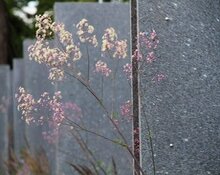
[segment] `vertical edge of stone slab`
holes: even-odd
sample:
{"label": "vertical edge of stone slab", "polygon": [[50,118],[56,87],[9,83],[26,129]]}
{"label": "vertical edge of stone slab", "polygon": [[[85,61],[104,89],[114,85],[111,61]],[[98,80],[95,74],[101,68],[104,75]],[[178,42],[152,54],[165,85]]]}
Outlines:
{"label": "vertical edge of stone slab", "polygon": [[[34,61],[29,59],[28,47],[36,41],[32,40],[28,39],[30,40],[24,40],[23,45],[24,58],[25,66],[24,65],[25,70],[25,74],[24,78],[25,78],[24,86],[27,91],[32,94],[35,99],[39,99],[41,94],[42,95],[44,92],[48,92],[50,96],[53,96],[54,92],[54,87],[48,79],[48,68],[43,64],[38,64],[38,63]],[[56,154],[56,145],[52,145],[47,142],[43,137],[43,133],[44,131],[48,131],[48,126],[42,125],[44,126],[28,125],[26,123],[26,127],[25,125],[27,139],[29,143],[31,149],[33,153],[37,153],[39,151],[43,150],[46,154],[47,157],[49,161],[50,171],[51,174],[55,174]],[[50,46],[54,45],[53,44],[53,41],[48,41]],[[41,115],[42,114],[37,114],[37,115]]]}
{"label": "vertical edge of stone slab", "polygon": [[[150,128],[153,141],[154,156],[156,167],[156,175],[162,175],[166,174],[173,175],[190,175],[194,174],[199,175],[217,175],[220,171],[220,154],[219,150],[220,146],[220,116],[219,118],[220,110],[219,106],[220,102],[220,83],[219,79],[220,75],[220,54],[219,50],[220,46],[220,5],[218,0],[197,2],[188,0],[176,1],[178,0],[163,1],[139,0],[139,6],[140,32],[148,32],[153,29],[157,32],[160,42],[159,46],[155,51],[157,59],[153,63],[146,66],[140,78],[142,82],[143,97],[141,102],[142,106],[142,114],[145,112]],[[143,166],[148,174],[153,174],[152,163],[151,150],[149,142],[149,136],[144,115],[142,115],[142,144]],[[165,80],[157,82],[152,82],[153,76],[161,73],[165,75]],[[144,55],[148,53],[143,50]]]}
{"label": "vertical edge of stone slab", "polygon": [[[9,97],[8,116],[8,153],[9,161],[11,161],[10,158],[11,158],[11,154],[14,150],[14,123],[13,106],[13,92],[12,94],[13,90],[13,71],[11,68],[10,71],[9,76],[10,80],[8,84]],[[9,169],[8,171],[9,175],[11,173],[11,169]]]}
{"label": "vertical edge of stone slab", "polygon": [[9,109],[10,103],[9,105],[10,99],[10,80],[11,82],[10,75],[10,67],[7,65],[0,65],[0,107],[0,174],[2,173],[3,175],[8,173],[7,167],[5,165],[5,161],[8,161],[8,116]]}
{"label": "vertical edge of stone slab", "polygon": [[23,148],[25,148],[25,122],[20,118],[22,117],[20,112],[18,111],[17,106],[18,104],[16,98],[15,100],[15,95],[18,91],[19,87],[24,87],[24,83],[25,79],[24,76],[25,72],[24,65],[24,59],[14,59],[13,62],[13,88],[12,92],[13,100],[13,107],[14,125],[14,147],[15,153],[18,158],[20,158],[20,153]]}
{"label": "vertical edge of stone slab", "polygon": [[[99,45],[97,49],[95,49],[91,46],[89,50],[91,61],[90,73],[91,87],[95,89],[100,97],[101,95],[101,76],[94,73],[94,67],[96,62],[100,59],[106,62],[113,70],[116,66],[114,61],[106,57],[101,59],[101,54],[99,49],[101,45],[101,38],[106,28],[113,27],[117,32],[119,39],[127,39],[129,47],[130,36],[130,29],[129,6],[126,4],[121,4],[105,3],[101,4],[93,3],[56,3],[54,8],[55,10],[55,22],[64,23],[65,29],[69,31],[73,34],[74,42],[78,42],[76,34],[76,30],[73,24],[77,24],[81,19],[86,18],[95,29],[95,33],[98,39]],[[82,110],[83,115],[82,119],[85,127],[97,132],[111,139],[117,139],[118,136],[112,125],[106,117],[98,102],[94,98],[79,82],[75,81],[71,83],[71,81],[66,81],[66,82],[58,85],[59,90],[61,90],[64,101],[76,103]],[[119,174],[124,174],[128,175],[132,174],[132,161],[126,151],[122,149],[118,146],[101,139],[98,137],[87,133],[83,133],[90,149],[94,152],[97,159],[104,162],[109,165],[112,156],[114,157],[119,169]],[[70,154],[59,153],[57,165],[59,173],[63,173],[70,174],[72,169],[64,162],[68,161],[87,165],[88,161],[84,161],[85,157],[71,134],[68,127],[61,133],[62,137],[60,138],[59,149],[64,150]],[[128,58],[119,60],[118,68],[118,72],[115,83],[118,88],[116,93],[115,110],[119,115],[119,107],[125,102],[130,99],[131,93],[129,85],[121,69],[123,65],[130,62],[129,55]],[[110,80],[107,77],[104,81],[104,100],[103,102],[109,110],[111,109],[112,85]],[[77,62],[77,66],[79,66],[81,73],[87,75],[86,51],[82,44],[81,46],[81,50],[84,56],[81,60]],[[126,136],[130,145],[131,137],[131,123],[127,123],[123,129],[123,132]],[[128,55],[129,53],[129,48],[128,49]]]}

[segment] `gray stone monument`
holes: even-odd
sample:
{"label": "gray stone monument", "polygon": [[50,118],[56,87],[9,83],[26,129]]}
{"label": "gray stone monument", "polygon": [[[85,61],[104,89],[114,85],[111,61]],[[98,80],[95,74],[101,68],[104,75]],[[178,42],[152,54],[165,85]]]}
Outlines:
{"label": "gray stone monument", "polygon": [[24,69],[24,59],[14,59],[13,62],[13,84],[13,88],[12,92],[13,98],[13,107],[14,125],[13,124],[14,132],[14,149],[17,156],[20,157],[20,153],[21,151],[25,146],[25,122],[20,118],[22,118],[21,113],[17,110],[17,106],[18,104],[16,98],[15,100],[15,95],[18,91],[19,87],[24,86],[24,74],[25,76]]}
{"label": "gray stone monument", "polygon": [[[217,175],[220,171],[220,154],[219,150],[220,146],[220,88],[220,82],[219,78],[220,74],[220,54],[219,50],[220,46],[220,4],[218,0],[208,1],[193,1],[187,0],[179,1],[175,0],[167,1],[157,0],[159,1],[139,0],[139,26],[141,32],[149,32],[154,28],[159,36],[160,43],[155,53],[157,58],[152,64],[147,64],[143,72],[140,77],[141,83],[140,89],[142,93],[141,101],[142,157],[142,165],[147,174],[153,174],[162,175],[166,174],[173,175],[190,175],[194,174],[199,175]],[[166,78],[162,81],[152,81],[153,76],[163,74]],[[149,136],[150,134],[152,138],[153,154],[155,165],[155,174],[153,168],[152,149]]]}
{"label": "gray stone monument", "polygon": [[8,159],[8,123],[10,100],[10,85],[11,81],[10,70],[9,66],[3,65],[1,65],[0,68],[0,85],[1,83],[0,90],[0,144],[0,174],[7,174],[7,169],[5,165],[5,163]]}
{"label": "gray stone monument", "polygon": [[[130,87],[125,75],[122,70],[123,65],[130,62],[130,57],[120,60],[108,58],[107,54],[103,59],[100,52],[101,46],[101,38],[106,28],[113,27],[117,32],[119,39],[127,39],[129,47],[130,31],[129,6],[126,4],[110,4],[105,3],[101,4],[91,3],[78,4],[74,3],[55,3],[55,21],[59,23],[64,23],[67,30],[73,34],[74,42],[77,43],[79,42],[76,35],[76,28],[74,27],[81,19],[85,18],[95,27],[95,31],[99,44],[97,48],[94,48],[85,44],[81,44],[80,48],[82,52],[82,56],[81,60],[77,62],[77,66],[80,70],[82,75],[86,76],[88,79],[88,66],[87,57],[89,52],[90,61],[89,82],[91,88],[95,90],[96,94],[111,113],[112,105],[112,90],[115,95],[114,106],[113,104],[115,118],[120,122],[119,126],[131,147],[131,122],[126,121],[122,122],[122,117],[119,115],[120,111],[120,106],[125,102],[130,99]],[[115,141],[120,143],[119,136],[111,122],[107,119],[106,114],[93,95],[89,92],[87,88],[78,81],[71,77],[67,77],[66,81],[58,84],[56,89],[61,90],[64,101],[74,103],[81,108],[82,116],[79,120],[72,118],[72,120],[84,128],[90,131],[95,132]],[[117,166],[118,173],[124,175],[132,175],[132,159],[128,152],[120,146],[83,130],[78,130],[82,137],[96,158],[95,166],[105,163],[105,169],[109,169],[112,158],[114,158]],[[89,165],[89,160],[82,150],[72,134],[75,134],[75,130],[70,127],[61,126],[60,139],[58,149],[59,149],[57,165],[58,171],[60,173],[68,174],[73,173],[73,169],[71,169],[67,162],[85,165]],[[101,75],[94,72],[96,62],[100,59],[108,63],[108,66],[114,69],[118,66],[118,71],[115,80],[115,91],[112,88],[111,76],[107,78],[104,78],[103,91],[102,90]]]}

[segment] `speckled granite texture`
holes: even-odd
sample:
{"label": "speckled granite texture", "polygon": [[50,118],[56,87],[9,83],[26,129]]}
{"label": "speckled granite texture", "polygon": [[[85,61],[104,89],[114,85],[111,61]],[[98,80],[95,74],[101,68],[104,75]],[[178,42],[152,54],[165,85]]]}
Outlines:
{"label": "speckled granite texture", "polygon": [[[153,141],[154,155],[157,175],[220,175],[220,73],[220,0],[180,0],[182,1],[174,0],[167,1],[161,0],[139,0],[139,21],[140,31],[149,31],[154,28],[158,34],[160,41],[159,47],[156,52],[157,60],[151,64],[146,66],[141,77],[141,90],[143,95],[141,98],[142,110],[141,108],[142,134],[142,161],[144,168],[149,175],[153,175],[151,151],[149,144],[149,134],[146,126],[146,117],[149,123]],[[152,82],[152,77],[157,74],[162,74],[166,77],[163,81],[157,82]]]}

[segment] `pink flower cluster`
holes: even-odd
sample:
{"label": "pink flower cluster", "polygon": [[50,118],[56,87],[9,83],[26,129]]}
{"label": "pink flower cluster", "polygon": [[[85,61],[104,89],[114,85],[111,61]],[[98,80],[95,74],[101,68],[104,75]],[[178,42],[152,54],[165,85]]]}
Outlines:
{"label": "pink flower cluster", "polygon": [[132,59],[137,60],[135,61],[141,62],[143,60],[143,56],[142,55],[138,49],[137,48],[134,52],[133,56],[132,54]]}
{"label": "pink flower cluster", "polygon": [[33,116],[32,115],[33,111],[36,111],[36,108],[35,107],[37,103],[31,94],[29,94],[23,89],[25,88],[20,87],[19,90],[18,94],[15,94],[15,98],[17,98],[18,103],[19,103],[17,107],[18,110],[22,112],[22,119],[25,120],[26,123],[29,124],[32,122],[35,122],[35,120]]}
{"label": "pink flower cluster", "polygon": [[49,73],[50,71],[49,78],[51,80],[59,80],[63,79],[64,73],[64,72],[61,67],[67,62],[68,56],[66,53],[56,48],[50,48],[47,43],[44,43],[43,40],[37,40],[35,43],[28,48],[29,54],[31,60],[33,59],[40,64],[45,64],[50,68]]}
{"label": "pink flower cluster", "polygon": [[154,82],[159,82],[167,78],[166,77],[164,74],[161,73],[156,75],[152,78],[153,83]]}
{"label": "pink flower cluster", "polygon": [[104,62],[100,60],[96,63],[95,68],[95,72],[98,72],[107,77],[109,76],[111,72],[112,72],[110,68],[108,68],[107,63]]}
{"label": "pink flower cluster", "polygon": [[[47,14],[42,15],[36,16],[36,27],[38,28],[36,34],[37,40],[34,44],[30,46],[28,50],[30,59],[32,60],[32,59],[41,64],[43,63],[49,67],[49,79],[54,81],[57,80],[62,80],[64,77],[64,67],[67,67],[69,64],[74,62],[80,59],[82,54],[78,46],[74,44],[72,37],[72,35],[70,32],[66,31],[63,24],[59,24],[53,23],[51,17]],[[53,33],[57,35],[59,40],[63,46],[62,49],[56,48],[50,48],[48,42],[46,41],[45,40],[47,36],[51,36]],[[70,61],[70,57],[72,58]]]}
{"label": "pink flower cluster", "polygon": [[123,71],[125,74],[128,80],[131,80],[132,76],[132,64],[130,63],[128,63],[123,66]]}
{"label": "pink flower cluster", "polygon": [[117,35],[114,28],[110,27],[112,28],[107,28],[105,31],[104,35],[102,37],[102,50],[103,52],[109,50],[111,50],[114,46],[114,41],[117,40]]}
{"label": "pink flower cluster", "polygon": [[63,104],[63,109],[65,112],[66,119],[67,118],[76,120],[80,120],[82,117],[82,111],[80,107],[75,103],[71,102],[67,102]]}
{"label": "pink flower cluster", "polygon": [[55,93],[52,99],[50,99],[49,104],[50,108],[53,112],[52,118],[54,122],[55,123],[59,126],[61,124],[65,117],[64,116],[64,111],[62,107],[62,103],[60,101],[62,98],[61,93],[62,92],[59,91],[55,92]]}
{"label": "pink flower cluster", "polygon": [[133,119],[132,118],[132,108],[131,110],[132,106],[131,101],[129,100],[123,104],[120,108],[121,116],[129,120]]}
{"label": "pink flower cluster", "polygon": [[140,32],[139,37],[140,35],[140,44],[146,45],[145,46],[146,48],[151,49],[156,49],[158,45],[159,41],[156,33],[154,29],[150,34],[150,36],[148,36],[148,33],[144,32]]}
{"label": "pink flower cluster", "polygon": [[87,19],[82,19],[76,26],[77,30],[78,28],[77,35],[78,35],[81,42],[84,43],[87,41],[87,42],[91,44],[95,47],[99,46],[98,45],[98,42],[96,37],[97,36],[93,34],[94,30],[94,27],[93,26],[89,24]]}
{"label": "pink flower cluster", "polygon": [[[34,99],[33,96],[25,91],[24,88],[20,87],[18,92],[15,96],[18,101],[18,110],[22,112],[22,118],[27,124],[34,123],[42,125],[44,121],[52,120],[58,126],[61,124],[64,118],[64,112],[62,108],[62,103],[60,102],[62,98],[61,93],[60,91],[55,92],[54,96],[51,98],[47,92],[44,92],[38,100]],[[38,116],[38,112],[44,113],[45,111],[45,117],[44,115]],[[49,118],[48,116],[51,112],[51,116]]]}
{"label": "pink flower cluster", "polygon": [[34,99],[33,96],[25,91],[24,88],[20,87],[18,92],[15,96],[18,101],[18,110],[21,111],[22,115],[22,119],[28,124],[34,124],[41,125],[48,124],[49,128],[49,131],[45,131],[42,133],[44,138],[49,142],[51,143],[55,136],[58,136],[58,130],[60,125],[63,121],[65,117],[64,116],[64,110],[62,106],[61,99],[62,99],[61,92],[59,91],[55,92],[53,96],[51,98],[47,92],[45,92],[41,95],[39,99]]}
{"label": "pink flower cluster", "polygon": [[127,40],[121,40],[119,41],[115,41],[115,50],[113,54],[114,59],[116,57],[121,58],[125,58],[127,55]]}
{"label": "pink flower cluster", "polygon": [[55,144],[56,143],[59,136],[59,125],[58,127],[54,121],[48,121],[48,128],[50,129],[42,132],[43,139],[47,141],[47,143],[51,144]]}
{"label": "pink flower cluster", "polygon": [[80,59],[82,55],[82,54],[78,46],[74,44],[72,34],[69,32],[65,30],[65,28],[64,24],[59,24],[55,23],[53,29],[54,33],[58,36],[59,40],[63,46],[64,47],[64,51],[66,54],[67,55],[72,57],[73,58],[72,61],[76,61]]}
{"label": "pink flower cluster", "polygon": [[155,61],[156,58],[154,52],[149,52],[147,55],[146,59],[147,63],[153,63],[151,62]]}
{"label": "pink flower cluster", "polygon": [[[158,45],[159,41],[156,33],[154,30],[150,33],[150,37],[146,32],[140,32],[139,37],[139,46],[140,46],[139,50],[137,49],[132,56],[132,59],[134,59],[138,61],[138,62],[145,61],[148,63],[152,63],[156,58],[154,53],[154,49],[156,49]],[[147,50],[148,53],[145,60],[142,58],[144,57],[142,53],[141,54],[141,49],[143,49]]]}
{"label": "pink flower cluster", "polygon": [[69,32],[65,30],[65,28],[64,24],[60,23],[60,24],[55,23],[53,29],[53,30],[57,35],[58,36],[61,43],[65,46],[73,44],[72,34]]}
{"label": "pink flower cluster", "polygon": [[[52,120],[48,121],[48,124],[49,130],[43,131],[42,134],[44,139],[50,144],[55,144],[57,140],[58,137],[60,136],[59,127],[60,124],[56,124],[60,122],[61,123],[63,119],[58,116],[53,116],[54,118],[54,120]],[[63,111],[66,118],[70,120],[77,121],[75,120],[80,120],[82,116],[82,113],[81,108],[74,103],[70,102],[67,102],[61,105],[63,106],[61,108],[60,105],[58,109]],[[51,105],[55,108],[56,105]],[[52,103],[54,104],[53,101]]]}
{"label": "pink flower cluster", "polygon": [[36,15],[35,19],[36,21],[35,27],[38,28],[36,32],[36,38],[39,39],[44,39],[48,36],[51,36],[52,34],[52,30],[54,23],[52,23],[52,19],[51,19],[50,15],[45,13],[46,14],[40,15]]}
{"label": "pink flower cluster", "polygon": [[106,29],[104,35],[102,37],[102,50],[103,52],[108,51],[113,51],[113,57],[124,58],[127,56],[127,40],[118,40],[118,38],[114,28],[111,27]]}

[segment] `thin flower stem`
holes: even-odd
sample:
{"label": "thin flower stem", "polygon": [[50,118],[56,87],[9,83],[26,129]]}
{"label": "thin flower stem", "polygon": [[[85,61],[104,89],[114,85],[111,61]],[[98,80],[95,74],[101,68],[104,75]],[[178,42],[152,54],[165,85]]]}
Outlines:
{"label": "thin flower stem", "polygon": [[97,136],[113,143],[115,143],[122,146],[124,145],[120,144],[116,141],[111,139],[96,132],[90,130],[76,123],[71,120],[67,119],[70,124],[65,123],[67,124],[61,123],[64,125],[73,126],[73,125],[84,131],[88,132],[89,133]]}
{"label": "thin flower stem", "polygon": [[81,137],[82,136],[77,136],[76,134],[80,135],[77,131],[76,129],[73,133],[73,130],[71,133],[74,137],[76,141],[77,141],[80,146],[80,147],[84,153],[91,164],[94,165],[94,164],[91,160],[90,156],[87,151],[86,151],[84,147],[83,140]]}
{"label": "thin flower stem", "polygon": [[127,142],[124,136],[120,130],[117,125],[111,117],[111,116],[106,108],[99,97],[96,94],[90,86],[80,78],[80,76],[73,75],[65,71],[66,73],[80,82],[94,97],[103,109],[106,114],[107,118],[109,119],[116,129],[118,133],[122,139],[126,148],[136,163],[139,168],[139,169],[142,173],[142,175],[144,175],[145,174],[142,169],[139,163],[137,162],[139,162],[134,155],[132,151],[129,147]]}
{"label": "thin flower stem", "polygon": [[[95,164],[97,164],[99,168],[100,168],[105,175],[107,175],[106,171],[99,165],[97,163],[97,161],[92,152],[88,147],[86,143],[84,141],[82,137],[78,131],[76,129],[75,131],[78,135],[78,136],[73,132],[71,132],[72,134],[75,138],[79,144],[82,150],[86,155],[94,169],[97,175],[99,175],[99,173]],[[94,161],[95,163],[92,162]]]}
{"label": "thin flower stem", "polygon": [[142,108],[145,121],[146,125],[147,125],[147,129],[146,127],[149,137],[150,146],[151,152],[152,161],[153,169],[153,175],[156,175],[156,166],[155,162],[154,153],[153,141],[150,127],[149,122],[147,118],[146,113],[144,107]]}

